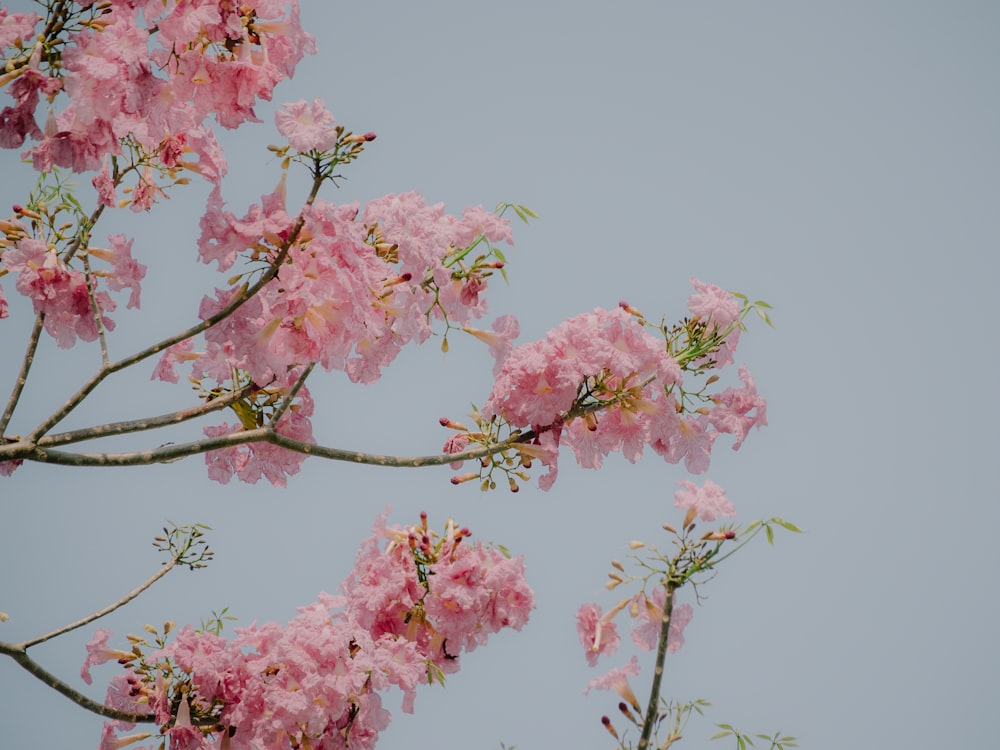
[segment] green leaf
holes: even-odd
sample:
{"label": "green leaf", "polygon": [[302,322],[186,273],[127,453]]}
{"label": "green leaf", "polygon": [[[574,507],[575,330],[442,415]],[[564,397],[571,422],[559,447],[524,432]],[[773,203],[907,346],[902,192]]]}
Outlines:
{"label": "green leaf", "polygon": [[722,731],[718,732],[710,737],[710,740],[714,740],[729,736],[732,733],[728,731]]}
{"label": "green leaf", "polygon": [[775,517],[770,520],[774,523],[790,531],[797,533],[804,533],[803,531],[793,524],[782,519],[777,517]]}
{"label": "green leaf", "polygon": [[758,300],[753,303],[756,307],[761,307],[769,309],[773,309],[772,305],[762,300]]}
{"label": "green leaf", "polygon": [[774,539],[774,534],[773,529],[769,524],[765,528],[767,539],[768,544],[773,545]]}

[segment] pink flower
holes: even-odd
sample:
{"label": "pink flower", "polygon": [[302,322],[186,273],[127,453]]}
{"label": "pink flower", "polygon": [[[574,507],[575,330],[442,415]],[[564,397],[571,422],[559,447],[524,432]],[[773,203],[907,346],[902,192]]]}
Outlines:
{"label": "pink flower", "polygon": [[[657,587],[650,598],[643,592],[637,595],[635,600],[639,607],[639,614],[630,634],[634,643],[645,650],[652,650],[657,647],[662,626],[662,618],[665,599],[665,588]],[[690,604],[674,605],[671,611],[671,618],[668,635],[668,652],[673,653],[680,649],[684,643],[683,630],[693,617],[693,609]],[[673,598],[676,600],[676,591]]]}
{"label": "pink flower", "polygon": [[676,419],[676,430],[668,442],[659,441],[653,443],[653,448],[671,463],[679,463],[682,459],[687,470],[693,474],[701,474],[708,470],[711,458],[711,451],[718,433],[709,430],[709,425],[704,415],[692,419],[680,417]]}
{"label": "pink flower", "polygon": [[602,617],[602,611],[598,604],[588,603],[581,606],[576,615],[578,635],[581,643],[584,647],[587,661],[590,666],[595,666],[599,655],[610,655],[616,651],[620,642],[620,638],[614,622],[609,621]]}
{"label": "pink flower", "polygon": [[0,50],[18,41],[30,41],[34,34],[34,29],[40,19],[38,15],[31,13],[11,13],[5,8],[0,8]]}
{"label": "pink flower", "polygon": [[177,383],[179,379],[174,366],[179,362],[197,359],[200,355],[193,352],[193,339],[186,339],[167,348],[162,355],[151,376],[152,380],[161,380],[166,382]]}
{"label": "pink flower", "polygon": [[[81,273],[70,268],[40,240],[24,239],[4,252],[0,261],[9,272],[18,272],[19,276],[15,285],[18,291],[32,300],[35,311],[45,313],[45,328],[61,348],[71,348],[78,337],[86,341],[96,340],[98,333],[92,310],[86,277]],[[115,303],[106,292],[98,292],[94,294],[105,330],[114,330],[114,322],[102,314],[115,309]]]}
{"label": "pink flower", "polygon": [[115,207],[116,203],[114,182],[110,174],[109,159],[105,155],[103,167],[93,179],[92,184],[98,192],[98,203],[107,207]]}
{"label": "pink flower", "polygon": [[714,521],[718,516],[727,517],[735,517],[735,508],[725,496],[724,491],[721,487],[710,480],[706,480],[703,487],[699,488],[691,482],[685,480],[677,483],[684,488],[675,492],[675,507],[682,509],[694,508],[701,519],[707,522]]}
{"label": "pink flower", "polygon": [[622,668],[614,668],[604,675],[590,681],[583,694],[589,694],[591,689],[606,690],[614,690],[618,694],[638,711],[640,707],[628,681],[628,676],[638,676],[640,669],[637,657],[633,655],[629,662]]}
{"label": "pink flower", "polygon": [[288,139],[289,143],[296,151],[305,152],[313,150],[324,151],[332,149],[336,144],[338,135],[333,126],[334,119],[321,100],[316,98],[311,105],[304,100],[284,104],[283,109],[278,111],[275,116],[278,131]]}
{"label": "pink flower", "polygon": [[125,235],[109,235],[110,249],[90,248],[88,252],[93,256],[112,263],[112,271],[107,283],[109,289],[116,291],[127,288],[132,290],[126,308],[138,308],[140,304],[141,281],[145,276],[147,267],[135,261],[131,254],[133,239],[126,240]]}
{"label": "pink flower", "polygon": [[688,297],[688,307],[692,315],[699,317],[713,324],[720,329],[738,320],[740,308],[738,303],[732,295],[715,285],[702,282],[692,277],[690,281],[697,291]]}
{"label": "pink flower", "polygon": [[81,668],[80,676],[88,685],[92,683],[92,678],[90,672],[90,667],[98,665],[112,659],[117,660],[131,660],[134,654],[117,649],[108,648],[107,643],[108,639],[114,633],[101,629],[97,629],[94,638],[86,645],[87,657]]}
{"label": "pink flower", "polygon": [[495,213],[484,209],[480,206],[467,207],[463,212],[454,241],[456,247],[464,248],[470,246],[478,237],[484,236],[491,242],[496,243],[502,241],[513,246],[513,239],[509,221],[500,217]]}
{"label": "pink flower", "polygon": [[745,366],[739,366],[739,376],[744,385],[741,389],[729,388],[719,394],[714,395],[712,399],[715,405],[708,417],[712,425],[720,432],[732,434],[737,436],[732,449],[738,450],[752,427],[759,429],[767,424],[766,411],[766,401],[758,394],[754,380]]}
{"label": "pink flower", "polygon": [[[456,433],[450,437],[445,443],[442,449],[443,453],[457,453],[465,450],[469,444],[469,439],[467,434],[463,433]],[[463,462],[459,461],[454,461],[449,464],[450,468],[457,470],[461,468]]]}

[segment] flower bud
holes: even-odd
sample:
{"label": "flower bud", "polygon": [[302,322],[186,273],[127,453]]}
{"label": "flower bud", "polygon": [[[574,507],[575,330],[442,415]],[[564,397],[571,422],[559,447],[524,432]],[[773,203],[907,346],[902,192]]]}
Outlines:
{"label": "flower bud", "polygon": [[617,740],[620,738],[618,733],[612,724],[610,718],[607,716],[602,716],[601,722],[608,731]]}

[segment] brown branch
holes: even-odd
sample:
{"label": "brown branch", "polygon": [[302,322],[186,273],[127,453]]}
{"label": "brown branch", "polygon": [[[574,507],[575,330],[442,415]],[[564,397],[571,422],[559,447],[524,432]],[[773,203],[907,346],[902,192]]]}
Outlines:
{"label": "brown branch", "polygon": [[36,444],[40,447],[49,447],[79,442],[91,439],[142,431],[175,425],[227,407],[247,396],[251,390],[251,386],[246,386],[239,390],[208,401],[198,406],[157,416],[105,424],[51,435],[40,438]]}
{"label": "brown branch", "polygon": [[0,642],[0,654],[8,655],[23,668],[45,684],[63,695],[79,706],[105,718],[133,723],[156,723],[156,717],[152,714],[134,714],[121,711],[104,705],[93,700],[70,686],[54,675],[43,668],[28,655],[23,647],[19,645]]}
{"label": "brown branch", "polygon": [[301,454],[334,460],[388,467],[416,467],[445,465],[457,461],[480,459],[529,441],[535,437],[535,432],[518,433],[502,442],[456,453],[419,456],[392,456],[345,450],[303,442],[279,434],[269,427],[244,430],[226,435],[187,443],[162,446],[152,450],[123,453],[80,453],[50,450],[37,445],[32,446],[22,442],[0,447],[0,460],[22,459],[44,463],[78,466],[132,466],[166,462],[211,451],[257,442],[267,442]]}
{"label": "brown branch", "polygon": [[97,620],[123,606],[136,598],[173,569],[179,561],[179,557],[175,557],[167,562],[148,579],[135,589],[111,604],[74,622],[70,623],[48,633],[14,645],[24,651],[33,646],[52,639]]}
{"label": "brown branch", "polygon": [[33,363],[34,357],[43,327],[44,319],[44,313],[39,313],[35,319],[24,358],[13,389],[3,413],[0,417],[0,436],[3,435],[15,410],[26,382],[28,374]]}

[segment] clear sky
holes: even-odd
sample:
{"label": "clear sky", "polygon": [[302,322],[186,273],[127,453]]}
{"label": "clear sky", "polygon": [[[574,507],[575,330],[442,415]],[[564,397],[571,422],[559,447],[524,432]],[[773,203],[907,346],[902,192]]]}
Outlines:
{"label": "clear sky", "polygon": [[[779,514],[809,531],[745,550],[708,585],[680,652],[668,658],[666,695],[712,701],[705,720],[692,720],[681,747],[705,747],[717,721],[753,732],[787,731],[811,749],[993,747],[998,668],[995,531],[999,526],[997,336],[988,322],[995,309],[1000,229],[1000,7],[990,2],[505,2],[303,2],[302,14],[320,49],[275,96],[276,103],[319,96],[346,127],[379,134],[331,200],[350,202],[415,188],[451,209],[511,200],[531,206],[542,220],[516,230],[508,287],[493,287],[491,310],[520,316],[523,342],[537,338],[568,316],[627,300],[652,318],[684,316],[691,275],[772,303],[776,329],[752,323],[739,352],[768,400],[769,425],[734,454],[721,440],[708,476],[726,488],[743,521]],[[103,606],[139,583],[160,564],[149,542],[165,520],[209,523],[217,559],[205,572],[175,572],[150,593],[101,624],[121,635],[167,619],[193,623],[226,605],[242,622],[290,619],[321,590],[336,591],[377,512],[392,504],[392,522],[409,523],[425,508],[438,523],[450,516],[523,555],[539,604],[528,626],[470,654],[446,686],[423,689],[411,717],[389,701],[394,718],[380,748],[611,747],[599,716],[615,712],[616,696],[581,693],[592,676],[576,638],[573,613],[586,600],[613,601],[602,589],[608,564],[634,538],[656,541],[660,524],[680,520],[671,498],[684,470],[649,455],[635,467],[616,456],[599,472],[579,470],[567,453],[554,490],[488,493],[448,484],[449,469],[389,470],[309,460],[287,489],[210,482],[200,458],[149,468],[83,470],[28,464],[0,483],[0,609],[11,615],[0,636],[9,642],[34,636]],[[462,417],[489,394],[491,360],[483,346],[456,338],[446,356],[433,344],[406,352],[376,386],[352,386],[341,376],[314,376],[316,438],[325,444],[385,453],[432,454],[446,438],[437,417]],[[194,263],[197,224],[207,190],[200,185],[141,218],[117,211],[100,230],[136,234],[135,253],[151,267],[139,315],[119,310],[112,351],[121,355],[195,320],[198,299],[222,280]],[[96,747],[101,724],[10,663],[0,662],[0,745],[41,750]],[[13,431],[27,430],[71,393],[100,360],[95,346],[62,352],[46,339]],[[273,189],[280,172],[263,147],[277,140],[270,106],[258,108],[263,123],[224,141],[232,171],[223,193],[234,213]],[[169,410],[193,403],[189,390],[148,382],[149,367],[102,387],[103,406],[74,415],[65,428]],[[39,662],[75,684],[93,627],[32,651]],[[5,399],[27,337],[23,305],[12,304],[12,317],[0,324],[0,386]],[[0,205],[19,201],[31,174],[11,152],[1,155]],[[154,447],[159,436],[139,436],[112,445]],[[95,669],[94,698],[115,670]]]}

